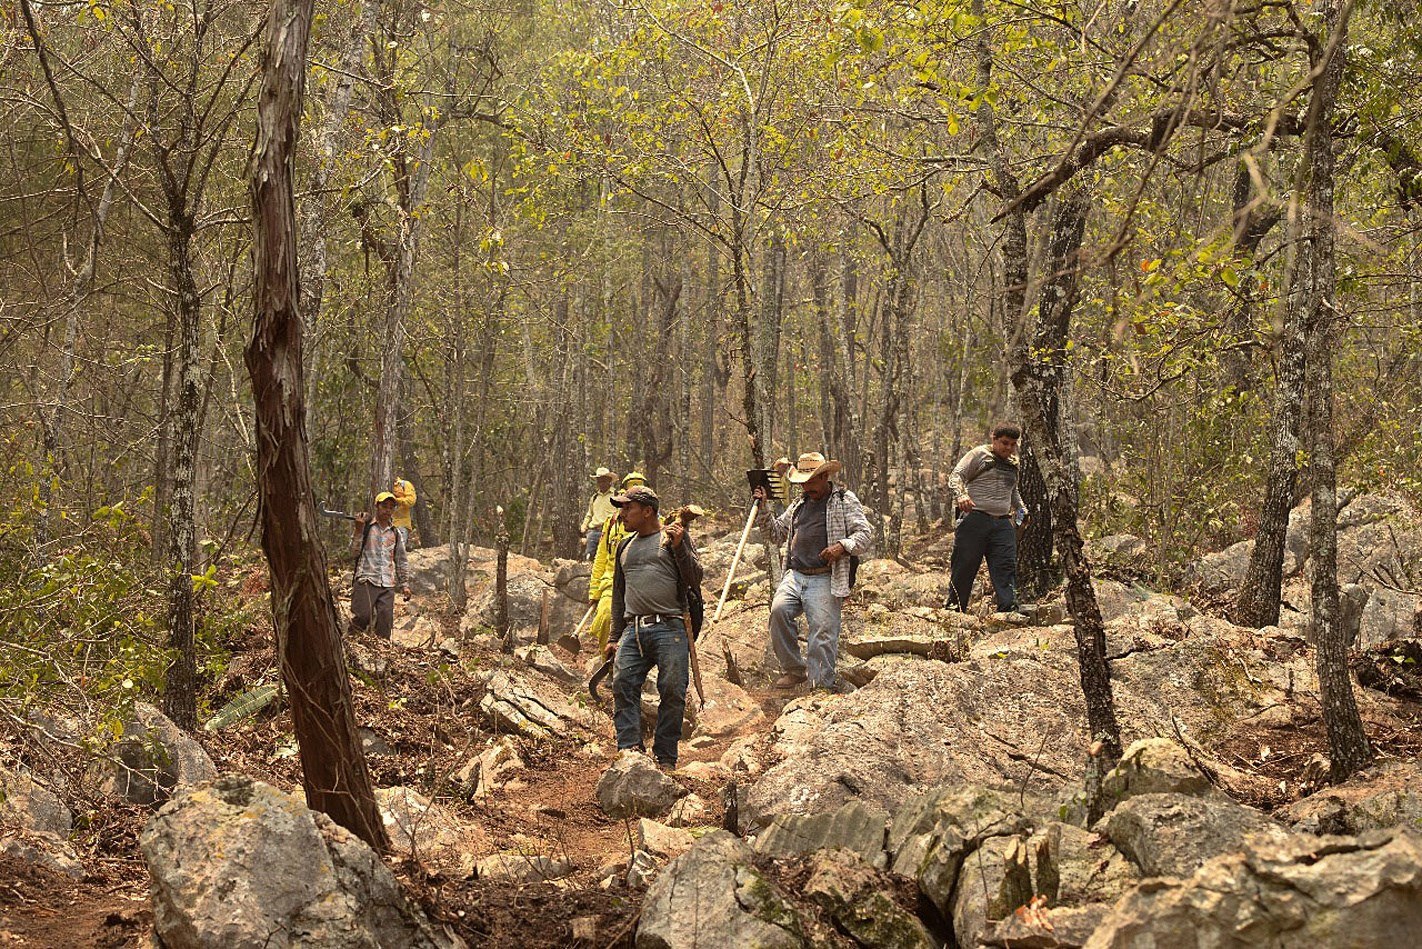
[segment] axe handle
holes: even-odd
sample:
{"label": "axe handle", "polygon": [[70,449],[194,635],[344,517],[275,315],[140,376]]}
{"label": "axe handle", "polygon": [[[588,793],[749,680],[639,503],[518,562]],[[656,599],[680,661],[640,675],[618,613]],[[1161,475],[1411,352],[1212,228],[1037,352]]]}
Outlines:
{"label": "axe handle", "polygon": [[579,637],[583,629],[594,612],[596,608],[597,604],[593,602],[589,607],[573,631],[572,636],[575,640]]}
{"label": "axe handle", "polygon": [[683,613],[682,616],[688,640],[689,654],[693,683],[699,702],[703,708],[706,704],[697,649],[689,613]]}
{"label": "axe handle", "polygon": [[759,502],[753,500],[750,510],[731,563],[728,572],[715,612],[712,617],[711,623],[717,622],[721,614],[749,535],[758,511]]}

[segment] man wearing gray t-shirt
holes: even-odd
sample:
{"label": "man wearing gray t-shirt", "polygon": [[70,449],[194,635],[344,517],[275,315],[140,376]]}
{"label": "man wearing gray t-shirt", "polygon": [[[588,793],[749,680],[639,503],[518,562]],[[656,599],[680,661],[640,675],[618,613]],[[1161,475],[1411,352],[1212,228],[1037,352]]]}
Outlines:
{"label": "man wearing gray t-shirt", "polygon": [[991,443],[972,448],[956,465],[949,479],[960,517],[956,527],[950,567],[950,589],[946,607],[968,612],[973,584],[985,557],[996,596],[998,611],[1014,612],[1019,606],[1016,588],[1016,525],[1025,519],[1026,511],[1018,489],[1019,460],[1016,454],[1021,431],[1016,425],[1000,424],[993,429]]}
{"label": "man wearing gray t-shirt", "polygon": [[614,673],[614,725],[619,750],[642,749],[640,692],[651,669],[657,667],[658,711],[652,753],[662,768],[676,768],[689,678],[690,646],[687,627],[688,589],[701,583],[702,571],[694,545],[680,522],[674,521],[663,529],[658,515],[659,499],[651,488],[638,485],[611,499],[620,509],[629,534],[615,552],[612,597],[612,629],[616,638]]}

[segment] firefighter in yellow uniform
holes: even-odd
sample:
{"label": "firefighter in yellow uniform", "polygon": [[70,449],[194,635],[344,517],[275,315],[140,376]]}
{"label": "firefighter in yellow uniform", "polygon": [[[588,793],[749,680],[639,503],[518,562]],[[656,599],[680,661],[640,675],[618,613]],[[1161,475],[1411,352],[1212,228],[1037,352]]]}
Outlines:
{"label": "firefighter in yellow uniform", "polygon": [[409,535],[412,524],[411,510],[417,502],[417,495],[416,490],[412,483],[402,478],[395,478],[391,492],[397,502],[392,522],[394,526],[401,535],[402,541],[407,550],[409,549]]}
{"label": "firefighter in yellow uniform", "polygon": [[[605,522],[597,547],[589,582],[588,601],[597,606],[591,628],[591,632],[598,642],[598,655],[602,654],[610,636],[613,579],[615,563],[613,558],[620,543],[627,535],[627,530],[622,521],[620,509]],[[646,478],[640,472],[634,471],[627,474],[621,481],[621,491],[625,492],[632,487],[646,484]]]}

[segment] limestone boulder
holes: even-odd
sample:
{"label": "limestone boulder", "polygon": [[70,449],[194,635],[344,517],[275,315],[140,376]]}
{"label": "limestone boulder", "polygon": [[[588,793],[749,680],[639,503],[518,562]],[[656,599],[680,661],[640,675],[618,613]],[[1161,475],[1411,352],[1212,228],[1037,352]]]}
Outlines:
{"label": "limestone boulder", "polygon": [[150,872],[155,935],[167,949],[281,949],[285,946],[376,949],[387,946],[452,947],[463,943],[435,927],[405,895],[378,855],[358,838],[292,796],[246,777],[228,776],[192,789],[165,805],[143,830],[139,842]]}
{"label": "limestone boulder", "polygon": [[[1081,774],[1081,758],[1071,749],[1085,714],[1075,673],[1063,654],[1062,661],[1028,658],[986,659],[952,665],[915,658],[885,660],[876,678],[852,694],[795,701],[788,705],[772,731],[771,757],[778,760],[753,785],[741,813],[750,828],[763,826],[780,813],[806,814],[832,810],[856,798],[876,808],[892,812],[913,795],[940,784],[971,783],[1000,786],[1028,783],[1035,789],[1055,789]],[[1033,722],[1033,734],[1025,734],[1020,723]],[[1043,741],[1040,735],[1061,735],[1060,741]]]}
{"label": "limestone boulder", "polygon": [[641,817],[657,818],[667,814],[679,799],[686,795],[687,791],[671,777],[660,770],[652,759],[641,753],[629,750],[621,753],[616,761],[604,772],[597,785],[596,793],[599,805],[607,815],[614,818]]}
{"label": "limestone boulder", "polygon": [[976,785],[946,786],[916,797],[896,814],[890,827],[887,842],[894,856],[893,871],[899,875],[915,880],[923,894],[947,917],[953,913],[954,897],[965,862],[989,840],[1013,838],[1029,831],[1033,820],[1020,812],[1016,804],[1007,794]]}
{"label": "limestone boulder", "polygon": [[85,876],[84,868],[72,844],[67,840],[55,834],[46,832],[17,830],[0,831],[0,855],[19,862],[61,874],[77,881]]}
{"label": "limestone boulder", "polygon": [[882,868],[886,865],[885,840],[889,814],[855,799],[833,811],[810,815],[781,814],[758,836],[754,844],[756,852],[769,856],[785,857],[825,850],[845,850],[858,855],[870,866]]}
{"label": "limestone boulder", "polygon": [[875,949],[936,949],[937,944],[920,920],[892,898],[895,887],[888,875],[866,863],[858,854],[845,850],[828,849],[811,853],[808,862],[809,875],[802,892],[858,945]]}
{"label": "limestone boulder", "polygon": [[70,809],[53,791],[24,768],[9,769],[0,765],[0,824],[18,827],[22,829],[66,837],[71,833],[73,821]]}
{"label": "limestone boulder", "polygon": [[1213,786],[1184,748],[1165,738],[1151,738],[1138,741],[1127,748],[1118,765],[1103,777],[1101,790],[1108,809],[1129,798],[1142,794],[1165,793],[1203,796],[1213,793]]}
{"label": "limestone boulder", "polygon": [[520,755],[516,744],[510,736],[504,735],[489,739],[484,749],[471,758],[452,775],[451,781],[457,793],[469,800],[484,798],[502,787],[512,773],[523,770],[526,766]]}
{"label": "limestone boulder", "polygon": [[124,723],[122,736],[110,747],[104,761],[105,776],[101,784],[107,793],[138,805],[152,807],[166,802],[175,792],[217,777],[217,769],[205,750],[155,707],[146,703],[135,703],[130,718]]}
{"label": "limestone boulder", "polygon": [[[531,572],[515,575],[511,572],[507,586],[509,624],[516,637],[529,641],[536,633],[542,616],[545,594],[548,598],[550,640],[574,629],[587,606],[586,591],[576,599],[562,594],[553,586],[552,578],[541,572]],[[473,628],[494,628],[496,613],[495,589],[491,584],[470,606],[466,619]]]}
{"label": "limestone boulder", "polygon": [[574,705],[556,685],[538,676],[497,669],[486,677],[486,691],[479,704],[480,711],[498,728],[536,738],[570,735],[586,731],[591,724],[590,714],[584,709]]}
{"label": "limestone boulder", "polygon": [[1113,903],[1140,881],[1140,873],[1127,858],[1099,836],[1069,824],[1051,821],[1026,834],[988,838],[964,861],[953,903],[954,931],[962,944],[1033,944],[1049,934],[1054,943],[1081,945],[1097,923],[1107,915]]}
{"label": "limestone boulder", "polygon": [[1373,649],[1394,641],[1422,636],[1422,596],[1380,587],[1366,589],[1366,597],[1358,611],[1356,633],[1350,637],[1350,644],[1354,649],[1363,650]]}
{"label": "limestone boulder", "polygon": [[1257,811],[1225,799],[1209,799],[1177,794],[1145,794],[1128,799],[1102,818],[1095,829],[1103,834],[1147,876],[1188,877],[1206,861],[1216,856],[1240,850],[1251,840],[1280,843],[1287,842],[1290,836],[1286,829]]}
{"label": "limestone boulder", "polygon": [[1422,766],[1415,761],[1399,761],[1376,765],[1354,776],[1342,784],[1330,787],[1294,803],[1281,811],[1279,816],[1299,831],[1315,834],[1351,835],[1400,827],[1422,835]]}
{"label": "limestone boulder", "polygon": [[1145,946],[1275,946],[1284,947],[1413,945],[1422,926],[1422,838],[1408,831],[1398,830],[1354,838],[1322,838],[1300,835],[1293,840],[1252,843],[1241,851],[1214,857],[1189,876],[1148,881],[1121,899],[1087,942],[1089,949],[1134,949]]}
{"label": "limestone boulder", "polygon": [[413,788],[398,786],[376,790],[375,795],[393,851],[431,865],[467,873],[472,867],[471,853],[485,850],[487,836],[477,826],[464,824],[444,806],[430,801]]}
{"label": "limestone boulder", "polygon": [[696,838],[691,832],[681,827],[670,826],[645,818],[637,820],[636,835],[639,849],[663,858],[673,858],[687,851],[694,845]]}
{"label": "limestone boulder", "polygon": [[670,863],[650,886],[644,900],[635,942],[637,949],[695,949],[710,946],[756,946],[762,949],[798,949],[804,944],[799,916],[772,883],[754,867],[752,850],[745,842],[722,830],[707,833],[693,848]]}
{"label": "limestone boulder", "polygon": [[567,876],[574,868],[568,861],[541,854],[512,851],[504,851],[493,854],[478,861],[475,870],[478,879],[486,881],[499,881],[523,884],[550,882]]}

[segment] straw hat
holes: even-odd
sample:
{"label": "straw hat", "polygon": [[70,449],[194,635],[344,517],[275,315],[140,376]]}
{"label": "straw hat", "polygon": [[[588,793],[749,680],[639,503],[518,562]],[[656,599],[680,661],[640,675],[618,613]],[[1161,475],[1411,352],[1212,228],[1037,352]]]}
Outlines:
{"label": "straw hat", "polygon": [[828,460],[820,452],[808,452],[800,455],[795,465],[788,473],[787,480],[793,484],[802,484],[821,474],[832,476],[840,471],[842,467],[841,462]]}
{"label": "straw hat", "polygon": [[615,473],[606,467],[598,467],[592,477],[595,479],[610,478],[615,478]]}

